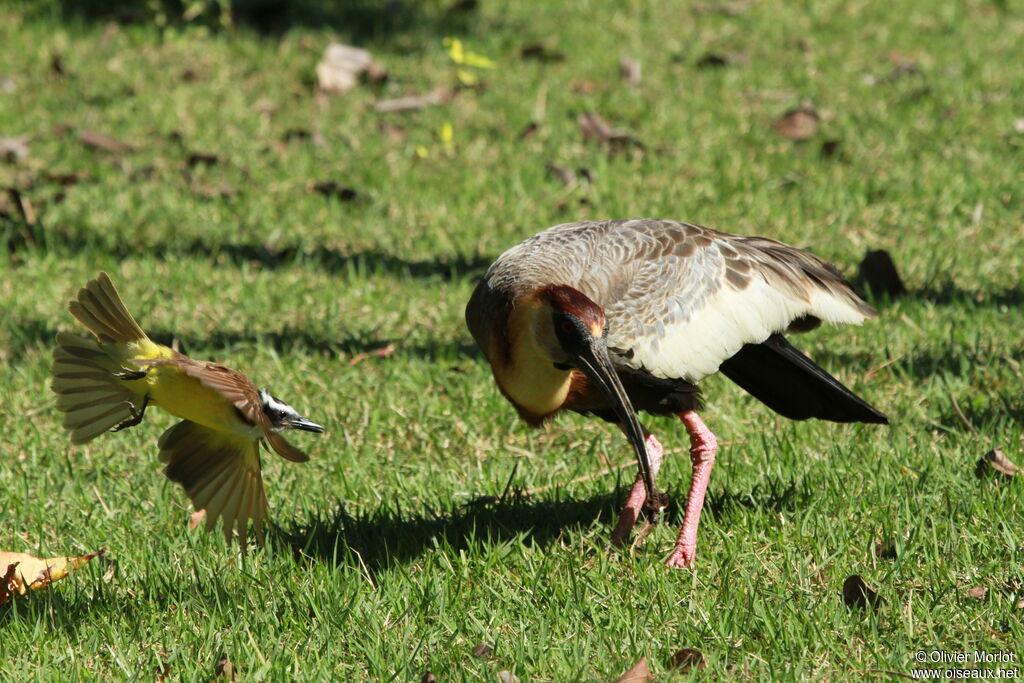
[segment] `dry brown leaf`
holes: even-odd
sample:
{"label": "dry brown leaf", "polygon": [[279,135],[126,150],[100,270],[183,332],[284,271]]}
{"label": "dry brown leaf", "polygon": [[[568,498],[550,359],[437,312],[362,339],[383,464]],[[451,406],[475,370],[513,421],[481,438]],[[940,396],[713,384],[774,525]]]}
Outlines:
{"label": "dry brown leaf", "polygon": [[639,86],[642,79],[642,71],[641,62],[636,58],[628,56],[623,56],[620,60],[619,65],[620,75],[632,86]]}
{"label": "dry brown leaf", "polygon": [[231,683],[233,683],[239,680],[239,674],[235,670],[235,666],[226,653],[221,655],[215,666],[214,677],[222,677]]}
{"label": "dry brown leaf", "polygon": [[809,106],[802,106],[788,111],[773,123],[772,127],[778,134],[791,140],[800,141],[810,139],[818,133],[820,117],[814,108]]}
{"label": "dry brown leaf", "polygon": [[368,50],[333,42],[326,48],[324,56],[315,69],[320,90],[331,93],[344,93],[356,85],[361,75],[366,74],[369,79],[375,82],[384,81],[387,76],[386,70],[374,61]]}
{"label": "dry brown leaf", "polygon": [[971,588],[966,591],[966,595],[971,598],[979,600],[983,600],[987,594],[987,587],[979,585]]}
{"label": "dry brown leaf", "polygon": [[576,178],[575,174],[573,170],[553,163],[548,163],[545,167],[548,173],[557,176],[565,186],[571,185],[575,182]]}
{"label": "dry brown leaf", "polygon": [[634,144],[642,147],[640,141],[627,132],[612,127],[596,112],[590,111],[579,115],[577,121],[584,139],[597,141],[615,148],[620,148],[628,144]]}
{"label": "dry brown leaf", "polygon": [[1020,468],[1007,457],[1002,451],[1000,447],[995,447],[984,455],[978,462],[975,471],[976,476],[979,478],[995,473],[999,474],[1001,478],[1011,478],[1020,474]]}
{"label": "dry brown leaf", "polygon": [[555,40],[547,40],[542,42],[536,42],[527,44],[520,48],[519,55],[524,60],[532,59],[544,62],[559,62],[564,61],[566,57],[563,52],[554,49],[555,44]]}
{"label": "dry brown leaf", "polygon": [[497,672],[497,675],[501,683],[520,683],[520,679],[513,674],[507,670],[502,670]]}
{"label": "dry brown leaf", "polygon": [[65,577],[73,570],[85,565],[91,559],[105,553],[106,549],[101,549],[97,552],[79,556],[57,557],[40,559],[25,553],[0,551],[0,575],[2,575],[2,586],[0,586],[0,604],[7,601],[14,594],[24,595],[28,590],[37,590]]}
{"label": "dry brown leaf", "polygon": [[843,600],[846,607],[864,609],[869,605],[876,608],[883,600],[878,593],[870,588],[866,583],[863,578],[856,574],[850,576],[844,581],[843,588]]}
{"label": "dry brown leaf", "polygon": [[897,297],[907,292],[890,253],[884,250],[869,250],[859,265],[858,272],[855,282],[859,287],[870,289],[875,296]]}
{"label": "dry brown leaf", "polygon": [[431,671],[425,671],[421,677],[420,683],[437,683],[437,678]]}
{"label": "dry brown leaf", "polygon": [[345,202],[353,201],[358,198],[358,192],[352,188],[341,185],[333,181],[320,181],[312,184],[310,189],[326,197],[332,197]]}
{"label": "dry brown leaf", "polygon": [[680,673],[687,673],[692,670],[701,670],[705,668],[707,664],[704,655],[700,650],[693,648],[684,648],[673,654],[670,660],[671,667],[679,670]]}
{"label": "dry brown leaf", "polygon": [[615,683],[645,683],[653,678],[645,657],[641,657],[634,665],[617,679]]}
{"label": "dry brown leaf", "polygon": [[452,89],[445,87],[438,87],[426,93],[379,101],[374,104],[374,110],[379,113],[390,113],[412,111],[431,106],[442,104],[450,100],[452,96]]}
{"label": "dry brown leaf", "polygon": [[83,144],[89,148],[108,152],[114,154],[128,153],[134,151],[135,147],[106,134],[93,131],[84,130],[79,132],[79,139]]}
{"label": "dry brown leaf", "polygon": [[29,155],[28,136],[17,136],[15,137],[0,137],[0,159],[10,163],[15,163],[25,158]]}
{"label": "dry brown leaf", "polygon": [[487,660],[493,657],[494,642],[482,642],[473,648],[472,655],[480,659]]}

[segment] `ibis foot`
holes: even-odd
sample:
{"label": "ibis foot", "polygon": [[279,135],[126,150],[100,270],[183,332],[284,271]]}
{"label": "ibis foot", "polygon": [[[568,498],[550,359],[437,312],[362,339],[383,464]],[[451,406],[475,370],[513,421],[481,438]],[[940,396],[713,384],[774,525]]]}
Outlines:
{"label": "ibis foot", "polygon": [[[647,502],[647,491],[643,478],[638,474],[634,484],[620,513],[619,519],[611,537],[612,546],[619,548],[624,547],[628,544],[629,536],[639,517],[640,512]],[[657,476],[663,457],[663,448],[659,441],[650,433],[645,431],[646,437],[646,445],[651,471],[652,479]],[[658,503],[668,503],[666,494],[660,494]]]}
{"label": "ibis foot", "polygon": [[136,426],[141,423],[145,413],[146,408],[150,400],[149,395],[144,396],[141,408],[137,411],[133,404],[129,403],[129,409],[131,413],[131,417],[123,421],[111,429],[112,432],[116,432]]}
{"label": "ibis foot", "polygon": [[699,522],[709,480],[717,452],[717,440],[694,410],[679,414],[691,439],[691,457],[693,472],[683,523],[675,549],[665,564],[670,567],[682,568],[693,566],[696,554],[696,545]]}

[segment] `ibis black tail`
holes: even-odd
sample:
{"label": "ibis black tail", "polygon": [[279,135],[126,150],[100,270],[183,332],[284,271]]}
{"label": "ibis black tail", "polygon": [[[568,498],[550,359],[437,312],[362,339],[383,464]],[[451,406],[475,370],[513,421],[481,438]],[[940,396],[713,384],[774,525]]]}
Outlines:
{"label": "ibis black tail", "polygon": [[721,365],[720,371],[741,387],[781,415],[796,420],[815,418],[844,423],[857,422],[888,424],[888,418],[859,397],[794,347],[781,334],[774,334],[761,344],[747,344],[735,355]]}

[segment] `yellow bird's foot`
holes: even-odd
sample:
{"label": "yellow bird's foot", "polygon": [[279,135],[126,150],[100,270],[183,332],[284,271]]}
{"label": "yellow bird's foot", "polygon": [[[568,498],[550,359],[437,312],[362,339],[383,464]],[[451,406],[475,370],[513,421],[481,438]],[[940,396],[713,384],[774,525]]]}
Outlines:
{"label": "yellow bird's foot", "polygon": [[121,372],[113,373],[114,376],[119,379],[128,381],[137,380],[145,378],[147,374],[147,370],[133,370],[125,369]]}
{"label": "yellow bird's foot", "polygon": [[141,408],[137,410],[133,404],[129,403],[129,407],[132,417],[128,418],[111,429],[112,432],[116,432],[133,427],[141,423],[145,413],[146,408],[150,400],[148,395],[144,396]]}

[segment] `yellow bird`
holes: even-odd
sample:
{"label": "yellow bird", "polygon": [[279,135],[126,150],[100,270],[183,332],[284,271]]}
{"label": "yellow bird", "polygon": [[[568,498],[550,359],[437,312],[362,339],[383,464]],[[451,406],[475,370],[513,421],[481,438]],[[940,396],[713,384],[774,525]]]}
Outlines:
{"label": "yellow bird", "polygon": [[294,462],[308,461],[307,455],[287,442],[279,433],[286,428],[322,433],[325,428],[307,419],[264,389],[258,389],[247,376],[216,363],[194,360],[166,346],[153,342],[128,312],[109,277],[102,272],[69,303],[69,312],[95,335],[95,340],[66,332],[57,333],[58,346],[54,353],[52,390],[57,394],[57,406],[64,414],[63,426],[69,430],[72,443],[85,444],[108,430],[117,431],[140,424],[147,405],[155,405],[183,420],[162,434],[158,443],[165,474],[183,487],[197,510],[205,510],[208,530],[222,517],[224,537],[229,540],[234,529],[244,545],[250,518],[254,523],[257,540],[262,543],[267,504],[262,480],[259,446],[267,443],[279,455]]}

